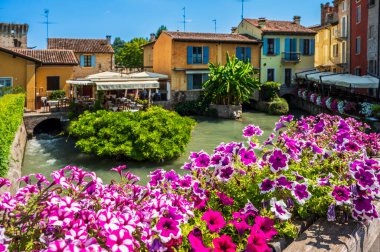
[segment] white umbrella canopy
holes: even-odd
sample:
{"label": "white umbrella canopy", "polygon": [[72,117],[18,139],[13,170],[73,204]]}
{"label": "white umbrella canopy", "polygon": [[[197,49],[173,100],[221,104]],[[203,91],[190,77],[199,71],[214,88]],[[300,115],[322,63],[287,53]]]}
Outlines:
{"label": "white umbrella canopy", "polygon": [[344,74],[335,74],[337,75],[332,75],[322,76],[322,80],[323,84],[335,85],[337,81],[342,79],[343,77],[344,79]]}
{"label": "white umbrella canopy", "polygon": [[309,74],[314,73],[318,73],[319,71],[314,69],[313,70],[305,71],[297,73],[296,72],[296,77],[300,79],[306,79],[306,75]]}
{"label": "white umbrella canopy", "polygon": [[315,72],[317,73],[312,73],[308,75],[307,74],[307,79],[308,79],[315,82],[320,82],[320,78],[321,76],[332,75],[335,73],[331,72]]}
{"label": "white umbrella canopy", "polygon": [[346,75],[341,75],[341,78],[340,78],[335,81],[335,85],[345,87],[350,87],[355,89],[360,88],[378,88],[379,84],[379,80],[373,77],[367,76],[359,76],[348,74],[344,74]]}

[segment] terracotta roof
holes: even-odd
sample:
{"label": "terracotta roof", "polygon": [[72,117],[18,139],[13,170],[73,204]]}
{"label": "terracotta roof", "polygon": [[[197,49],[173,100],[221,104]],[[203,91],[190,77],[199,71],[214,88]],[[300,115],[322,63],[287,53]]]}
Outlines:
{"label": "terracotta roof", "polygon": [[163,32],[171,37],[175,40],[180,41],[192,41],[213,42],[219,42],[240,43],[257,43],[260,41],[248,35],[232,34],[210,33],[206,33],[184,32],[175,32],[163,31]]}
{"label": "terracotta roof", "polygon": [[61,49],[72,50],[77,53],[114,53],[112,46],[108,43],[106,39],[79,39],[57,38],[49,38],[48,41],[48,49]]}
{"label": "terracotta roof", "polygon": [[30,49],[12,48],[7,48],[8,50],[31,59],[32,60],[39,62],[46,65],[77,65],[78,63],[74,53],[72,50],[53,50],[49,49],[41,50]]}
{"label": "terracotta roof", "polygon": [[316,34],[316,32],[312,30],[301,25],[295,23],[291,21],[287,21],[267,20],[265,22],[265,27],[260,27],[258,19],[243,19],[245,20],[249,23],[255,26],[264,32],[273,33],[299,33]]}

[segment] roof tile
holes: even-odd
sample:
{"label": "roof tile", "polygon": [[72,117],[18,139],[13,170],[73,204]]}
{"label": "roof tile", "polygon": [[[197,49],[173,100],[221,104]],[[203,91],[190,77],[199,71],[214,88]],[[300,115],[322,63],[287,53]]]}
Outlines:
{"label": "roof tile", "polygon": [[216,42],[222,42],[251,43],[255,43],[259,42],[258,40],[252,37],[247,35],[233,34],[209,33],[205,33],[185,32],[177,32],[163,31],[175,40],[182,41],[195,41]]}
{"label": "roof tile", "polygon": [[267,20],[265,22],[265,27],[260,27],[258,19],[243,19],[245,20],[249,23],[257,27],[263,31],[264,32],[268,32],[289,33],[299,33],[316,34],[316,32],[312,30],[301,25],[295,23],[291,21],[287,21]]}
{"label": "roof tile", "polygon": [[106,39],[80,39],[58,38],[49,38],[48,41],[48,49],[61,49],[72,50],[76,53],[114,53],[112,46],[108,43]]}
{"label": "roof tile", "polygon": [[78,63],[74,53],[72,50],[54,50],[50,49],[40,50],[32,49],[10,48],[6,48],[9,50],[18,54],[34,59],[43,63],[44,64],[52,64],[73,65],[77,65]]}

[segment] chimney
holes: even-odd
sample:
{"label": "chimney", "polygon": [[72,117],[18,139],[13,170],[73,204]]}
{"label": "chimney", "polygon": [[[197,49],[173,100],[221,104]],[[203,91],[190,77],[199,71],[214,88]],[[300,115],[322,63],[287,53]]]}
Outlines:
{"label": "chimney", "polygon": [[295,16],[293,17],[294,23],[295,24],[296,24],[300,25],[301,17],[299,16]]}
{"label": "chimney", "polygon": [[237,27],[231,27],[231,33],[234,34],[236,33],[237,29]]}
{"label": "chimney", "polygon": [[106,35],[107,44],[111,44],[111,35]]}
{"label": "chimney", "polygon": [[263,17],[258,19],[258,23],[261,28],[264,28],[266,25],[266,18]]}
{"label": "chimney", "polygon": [[152,33],[151,32],[149,41],[152,42],[156,40],[156,37],[154,33]]}

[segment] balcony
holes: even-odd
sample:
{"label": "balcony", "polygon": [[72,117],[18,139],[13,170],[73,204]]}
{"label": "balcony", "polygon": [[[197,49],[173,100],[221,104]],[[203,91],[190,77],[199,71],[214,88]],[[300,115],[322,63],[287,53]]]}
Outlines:
{"label": "balcony", "polygon": [[282,55],[282,61],[283,63],[287,62],[292,63],[299,63],[300,61],[300,53],[292,52],[283,52]]}
{"label": "balcony", "polygon": [[347,32],[338,31],[336,35],[336,39],[340,41],[347,40],[348,38],[348,32],[346,31]]}

